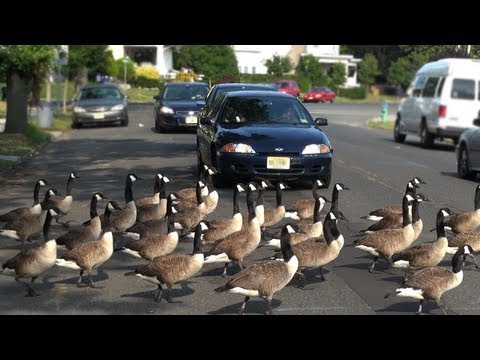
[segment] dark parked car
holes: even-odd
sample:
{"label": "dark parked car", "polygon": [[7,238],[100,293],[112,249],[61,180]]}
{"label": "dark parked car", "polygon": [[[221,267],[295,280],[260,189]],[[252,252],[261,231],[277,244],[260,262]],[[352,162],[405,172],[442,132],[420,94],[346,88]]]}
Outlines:
{"label": "dark parked car", "polygon": [[308,111],[298,99],[284,93],[260,91],[238,91],[222,94],[205,115],[200,117],[197,132],[197,147],[198,169],[204,163],[215,167],[220,173],[213,176],[217,186],[227,184],[232,180],[259,178],[274,180],[300,180],[321,179],[328,187],[331,179],[332,157],[332,150],[328,137],[318,126],[328,125],[327,119],[318,118],[314,120]]}
{"label": "dark parked car", "polygon": [[92,85],[83,87],[76,96],[73,103],[73,112],[72,127],[78,128],[87,123],[110,123],[119,122],[123,126],[128,126],[129,121],[126,96],[122,94],[118,87],[111,84],[105,85]]}
{"label": "dark parked car", "polygon": [[461,135],[456,146],[457,164],[457,173],[460,178],[469,179],[475,179],[478,172],[480,172],[480,117],[473,120],[473,124],[477,127],[464,131]]}
{"label": "dark parked car", "polygon": [[209,90],[208,84],[196,82],[186,82],[184,83],[168,83],[163,89],[160,94],[154,97],[155,101],[154,113],[155,117],[155,128],[158,132],[162,132],[179,128],[192,128],[196,129],[197,125],[197,117],[204,103],[205,97]]}
{"label": "dark parked car", "polygon": [[277,91],[277,87],[273,84],[256,84],[234,83],[221,83],[213,86],[210,90],[205,100],[204,113],[208,112],[209,109],[218,97],[222,94],[227,92],[236,91],[252,90],[267,91]]}
{"label": "dark parked car", "polygon": [[336,93],[330,89],[326,87],[312,87],[304,96],[304,102],[313,102],[318,103],[320,100],[323,104],[326,100],[332,103],[335,101],[336,97]]}

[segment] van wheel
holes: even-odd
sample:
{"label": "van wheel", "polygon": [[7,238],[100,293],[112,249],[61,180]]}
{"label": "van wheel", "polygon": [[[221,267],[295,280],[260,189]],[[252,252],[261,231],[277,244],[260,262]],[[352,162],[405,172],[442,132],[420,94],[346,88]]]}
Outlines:
{"label": "van wheel", "polygon": [[421,146],[424,148],[429,148],[433,146],[434,138],[434,136],[428,132],[428,130],[425,121],[423,121],[421,126],[420,133],[420,138]]}
{"label": "van wheel", "polygon": [[457,162],[457,172],[459,177],[465,179],[471,179],[475,177],[476,173],[470,170],[469,163],[469,158],[468,151],[465,146],[463,144],[460,150]]}
{"label": "van wheel", "polygon": [[400,119],[397,118],[394,128],[394,141],[398,143],[402,143],[404,142],[406,138],[406,134],[401,134],[400,131]]}

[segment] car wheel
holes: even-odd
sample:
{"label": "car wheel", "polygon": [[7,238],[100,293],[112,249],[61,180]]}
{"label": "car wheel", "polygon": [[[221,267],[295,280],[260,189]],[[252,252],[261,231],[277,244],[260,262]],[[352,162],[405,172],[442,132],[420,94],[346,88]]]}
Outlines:
{"label": "car wheel", "polygon": [[400,133],[400,120],[401,119],[397,118],[394,128],[394,141],[398,143],[402,143],[405,141],[406,137],[406,135]]}
{"label": "car wheel", "polygon": [[471,179],[475,177],[476,173],[470,170],[469,163],[469,158],[468,151],[465,145],[462,145],[460,149],[458,158],[457,163],[457,172],[459,177],[465,179]]}
{"label": "car wheel", "polygon": [[334,103],[335,99],[332,98],[330,101],[330,103]]}
{"label": "car wheel", "polygon": [[434,142],[434,136],[428,132],[428,130],[425,121],[422,121],[422,123],[420,131],[420,138],[421,146],[424,148],[431,148]]}
{"label": "car wheel", "polygon": [[121,122],[121,126],[126,127],[128,127],[129,123],[129,118],[127,118]]}
{"label": "car wheel", "polygon": [[71,127],[74,129],[78,129],[81,128],[82,124],[81,123],[73,122]]}

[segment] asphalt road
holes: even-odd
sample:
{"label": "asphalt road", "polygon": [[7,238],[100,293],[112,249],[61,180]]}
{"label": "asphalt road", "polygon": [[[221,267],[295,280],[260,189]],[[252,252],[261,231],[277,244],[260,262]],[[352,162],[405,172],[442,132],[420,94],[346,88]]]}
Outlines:
{"label": "asphalt road", "polygon": [[[99,191],[123,204],[124,181],[128,172],[133,171],[146,180],[134,183],[134,196],[143,196],[152,193],[154,174],[159,171],[172,177],[171,191],[195,184],[195,138],[192,133],[158,134],[153,131],[152,107],[147,106],[131,106],[130,127],[94,127],[72,131],[68,136],[51,144],[36,158],[0,180],[0,213],[31,203],[31,189],[38,178],[44,177],[63,194],[70,170],[77,170],[81,177],[74,184],[74,206],[67,218],[73,226],[87,219],[91,194]],[[347,245],[353,241],[352,235],[370,224],[360,216],[386,204],[399,203],[408,180],[417,175],[427,182],[420,190],[433,201],[419,205],[425,229],[418,242],[433,241],[436,235],[427,231],[435,226],[436,211],[445,205],[456,211],[472,209],[474,192],[477,182],[458,179],[455,174],[456,165],[453,146],[441,143],[430,150],[420,149],[417,138],[409,136],[405,144],[394,143],[390,132],[363,128],[363,122],[379,114],[380,105],[307,104],[313,115],[329,117],[330,125],[325,129],[334,147],[334,164],[332,184],[340,181],[352,189],[340,193],[339,207],[351,222],[340,224],[340,230],[345,236]],[[125,277],[124,273],[145,262],[116,252],[93,279],[105,289],[78,288],[74,285],[78,275],[76,271],[55,267],[38,280],[37,290],[43,295],[37,298],[26,298],[24,288],[10,277],[0,276],[0,314],[235,314],[243,299],[240,295],[214,293],[213,289],[224,284],[221,264],[206,264],[198,276],[174,288],[173,295],[177,303],[153,302],[154,286],[137,278]],[[392,298],[384,299],[384,294],[394,289],[402,281],[402,272],[398,270],[383,270],[385,262],[377,263],[378,272],[372,275],[366,270],[372,260],[371,255],[346,245],[336,261],[326,267],[326,282],[320,282],[318,271],[308,273],[306,290],[300,290],[295,280],[275,296],[273,304],[276,314],[414,314],[419,303],[406,299]],[[479,314],[479,274],[467,260],[464,283],[444,296],[444,302],[455,314]],[[231,215],[231,190],[221,189],[218,209],[209,217]],[[0,237],[0,262],[6,260],[18,253],[19,243]],[[286,204],[298,198],[311,198],[311,190],[304,187],[285,192],[284,200]],[[262,314],[267,308],[262,300],[254,299],[247,305],[246,314]],[[268,256],[272,251],[263,247],[247,258],[246,263]],[[192,241],[179,243],[178,251],[192,252]],[[268,192],[265,197],[266,206],[275,204],[275,192]],[[441,314],[434,304],[424,306],[426,313]],[[55,223],[51,233],[58,236],[66,231]],[[331,188],[321,192],[331,198]],[[448,254],[443,264],[449,266],[450,258]]]}

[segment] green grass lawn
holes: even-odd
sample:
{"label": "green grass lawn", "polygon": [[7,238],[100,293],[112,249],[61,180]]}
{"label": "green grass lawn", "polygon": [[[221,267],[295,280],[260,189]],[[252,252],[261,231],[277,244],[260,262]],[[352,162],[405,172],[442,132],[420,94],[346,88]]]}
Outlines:
{"label": "green grass lawn", "polygon": [[369,121],[368,119],[366,126],[370,128],[380,129],[389,131],[393,131],[394,125],[394,121],[388,121],[386,122],[378,121],[378,119],[370,119]]}
{"label": "green grass lawn", "polygon": [[135,103],[135,102],[144,103],[153,103],[154,101],[153,96],[160,94],[158,89],[148,89],[132,88],[128,90],[127,89],[128,102]]}

